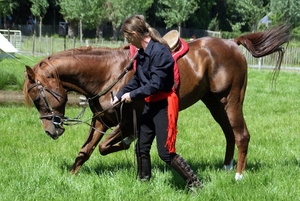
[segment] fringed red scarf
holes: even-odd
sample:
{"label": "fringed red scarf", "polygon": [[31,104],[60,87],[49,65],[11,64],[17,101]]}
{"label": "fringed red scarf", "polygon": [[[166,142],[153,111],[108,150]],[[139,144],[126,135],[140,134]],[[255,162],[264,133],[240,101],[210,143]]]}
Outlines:
{"label": "fringed red scarf", "polygon": [[167,128],[168,134],[166,144],[167,145],[165,145],[170,153],[175,153],[176,151],[175,147],[177,131],[177,126],[178,114],[179,104],[177,94],[173,91],[168,93],[164,92],[159,92],[153,95],[151,95],[145,98],[145,101],[148,102],[153,102],[161,100],[167,98],[168,104],[168,130]]}

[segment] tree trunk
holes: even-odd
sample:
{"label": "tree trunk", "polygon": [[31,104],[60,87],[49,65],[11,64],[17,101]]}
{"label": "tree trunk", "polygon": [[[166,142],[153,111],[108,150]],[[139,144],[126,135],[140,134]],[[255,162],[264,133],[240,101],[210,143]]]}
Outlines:
{"label": "tree trunk", "polygon": [[179,38],[181,35],[181,23],[179,23],[178,26]]}
{"label": "tree trunk", "polygon": [[39,37],[43,36],[42,35],[42,19],[43,19],[40,15],[39,20],[40,20],[39,23]]}
{"label": "tree trunk", "polygon": [[39,53],[41,53],[41,44],[42,30],[42,18],[40,15],[39,20],[40,20],[39,23]]}
{"label": "tree trunk", "polygon": [[68,20],[68,37],[70,38],[74,38],[76,34],[75,33],[76,22],[72,20]]}
{"label": "tree trunk", "polygon": [[100,23],[99,24],[96,28],[96,32],[95,37],[98,38],[102,38],[103,36],[103,25],[104,24]]}
{"label": "tree trunk", "polygon": [[82,46],[82,39],[83,38],[82,34],[83,36],[82,31],[82,20],[79,21],[79,25],[80,39],[80,46]]}
{"label": "tree trunk", "polygon": [[116,42],[118,35],[118,30],[115,24],[114,23],[112,24],[113,30],[113,40],[115,40]]}

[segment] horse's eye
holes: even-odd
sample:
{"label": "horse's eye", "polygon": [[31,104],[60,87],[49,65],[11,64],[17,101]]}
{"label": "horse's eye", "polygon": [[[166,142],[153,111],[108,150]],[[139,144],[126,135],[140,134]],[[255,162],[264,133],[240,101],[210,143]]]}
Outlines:
{"label": "horse's eye", "polygon": [[40,101],[40,97],[39,96],[37,97],[33,100],[34,103],[38,103]]}

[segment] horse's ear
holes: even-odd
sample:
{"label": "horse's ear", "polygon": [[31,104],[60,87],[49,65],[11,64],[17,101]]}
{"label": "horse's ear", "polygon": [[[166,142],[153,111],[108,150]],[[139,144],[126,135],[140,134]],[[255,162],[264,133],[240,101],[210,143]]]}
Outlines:
{"label": "horse's ear", "polygon": [[31,67],[30,67],[26,65],[25,68],[26,66],[25,77],[32,83],[36,82],[35,81],[35,74]]}

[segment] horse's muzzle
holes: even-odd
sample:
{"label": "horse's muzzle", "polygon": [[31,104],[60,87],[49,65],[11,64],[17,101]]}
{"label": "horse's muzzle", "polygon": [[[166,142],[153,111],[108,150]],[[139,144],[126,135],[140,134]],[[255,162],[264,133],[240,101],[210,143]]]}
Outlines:
{"label": "horse's muzzle", "polygon": [[54,125],[56,126],[53,126],[51,130],[45,130],[45,133],[49,136],[54,140],[58,139],[64,132],[65,130],[65,128],[60,125],[61,126]]}

